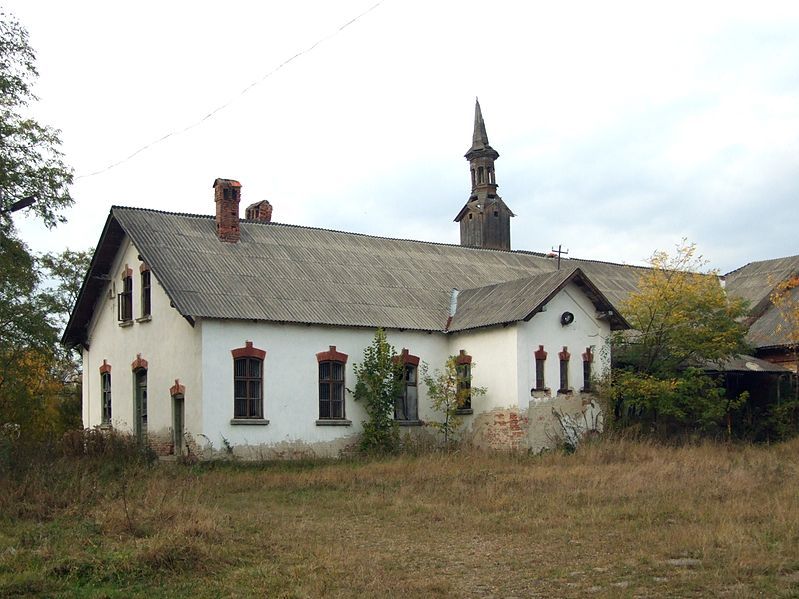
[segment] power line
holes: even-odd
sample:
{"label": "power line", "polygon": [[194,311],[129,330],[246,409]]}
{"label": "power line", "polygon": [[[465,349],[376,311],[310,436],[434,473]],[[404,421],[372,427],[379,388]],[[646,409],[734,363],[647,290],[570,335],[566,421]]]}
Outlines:
{"label": "power line", "polygon": [[249,84],[236,95],[225,103],[217,107],[195,122],[181,129],[174,130],[151,142],[139,148],[128,156],[94,172],[76,176],[76,179],[88,178],[108,171],[128,161],[148,149],[168,139],[182,134],[197,127],[234,103],[241,97],[270,77],[278,71],[296,59],[312,51],[318,46],[335,36],[381,5],[386,0],[380,0],[369,8],[348,21],[329,34],[317,40],[313,44],[290,57],[258,79]]}

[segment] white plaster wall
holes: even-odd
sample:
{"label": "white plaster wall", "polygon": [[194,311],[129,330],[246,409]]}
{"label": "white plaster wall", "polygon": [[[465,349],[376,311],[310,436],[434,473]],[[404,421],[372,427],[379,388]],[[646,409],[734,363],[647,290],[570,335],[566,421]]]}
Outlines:
{"label": "white plaster wall", "polygon": [[[353,390],[356,383],[352,364],[362,362],[364,349],[373,342],[375,329],[362,328],[312,326],[263,322],[208,320],[202,324],[202,363],[204,399],[203,432],[216,450],[223,448],[223,436],[233,447],[244,445],[268,448],[280,445],[301,445],[319,455],[334,454],[343,448],[342,442],[354,442],[365,418],[363,406],[354,400],[351,393],[345,391],[345,417],[353,423],[349,426],[320,426],[316,424],[318,417],[318,365],[316,353],[328,350],[331,345],[348,356],[345,373],[345,386]],[[264,364],[264,418],[270,422],[265,425],[230,424],[233,414],[233,361],[231,350],[245,346],[246,341],[252,341],[253,346],[267,352]],[[389,330],[386,335],[398,354],[404,348],[432,365],[443,364],[447,354],[447,336],[440,334]],[[423,384],[419,383],[419,416],[421,420],[433,418]]]}
{"label": "white plaster wall", "polygon": [[[526,410],[531,396],[530,390],[535,386],[535,364],[534,353],[542,344],[548,355],[545,364],[545,383],[554,396],[560,385],[560,367],[558,354],[566,345],[570,354],[569,375],[569,387],[576,392],[583,388],[583,368],[582,355],[590,346],[594,355],[593,371],[595,376],[601,376],[609,369],[609,346],[610,326],[607,320],[598,320],[595,306],[578,286],[571,283],[549,301],[545,311],[536,314],[530,321],[518,323],[517,349],[518,353],[518,375],[517,384],[520,409]],[[564,311],[573,312],[575,319],[570,325],[561,326],[560,318]]]}
{"label": "white plaster wall", "polygon": [[[472,408],[475,414],[498,408],[505,408],[518,405],[519,401],[517,386],[517,324],[505,326],[489,327],[456,333],[451,336],[448,355],[456,355],[462,350],[473,357],[472,386],[486,388],[486,395],[472,398]],[[467,428],[470,419],[466,419]]]}
{"label": "white plaster wall", "polygon": [[[169,390],[177,378],[185,387],[185,425],[188,432],[200,432],[202,408],[202,392],[199,368],[201,345],[199,328],[194,328],[170,305],[170,301],[155,276],[151,274],[151,320],[147,322],[135,322],[141,315],[141,294],[138,251],[127,237],[123,242],[110,274],[112,279],[105,287],[97,302],[88,337],[89,349],[83,351],[83,412],[84,426],[100,425],[102,412],[99,368],[105,359],[112,367],[112,424],[121,430],[132,431],[134,419],[132,363],[139,352],[148,363],[148,431],[152,433],[165,432],[172,427],[172,402]],[[127,327],[120,327],[117,320],[117,292],[121,291],[122,274],[126,264],[133,270],[133,309],[134,323]],[[114,292],[109,297],[109,288]]]}

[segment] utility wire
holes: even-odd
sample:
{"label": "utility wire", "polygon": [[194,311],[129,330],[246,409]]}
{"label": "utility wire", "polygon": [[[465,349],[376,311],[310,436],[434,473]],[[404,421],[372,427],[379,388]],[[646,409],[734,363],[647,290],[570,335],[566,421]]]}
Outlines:
{"label": "utility wire", "polygon": [[174,130],[151,142],[139,148],[128,156],[103,168],[93,172],[76,176],[76,179],[88,178],[108,171],[130,160],[139,154],[152,147],[163,142],[168,139],[182,134],[197,127],[213,117],[221,111],[227,108],[252,89],[273,75],[278,71],[296,59],[312,51],[318,46],[337,35],[342,31],[381,5],[386,0],[380,0],[369,8],[345,23],[329,34],[317,40],[313,44],[290,57],[258,79],[251,83],[235,96],[223,104],[217,107],[195,122],[182,129]]}

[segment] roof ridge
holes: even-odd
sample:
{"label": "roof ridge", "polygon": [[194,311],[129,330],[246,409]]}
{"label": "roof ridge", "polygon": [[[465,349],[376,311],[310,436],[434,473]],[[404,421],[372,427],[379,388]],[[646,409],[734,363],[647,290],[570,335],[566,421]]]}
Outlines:
{"label": "roof ridge", "polygon": [[[381,240],[399,241],[449,247],[457,247],[477,251],[494,252],[510,254],[518,253],[546,257],[545,253],[528,250],[505,250],[490,248],[481,248],[469,246],[463,246],[457,243],[450,243],[379,235],[306,225],[249,219],[240,218],[240,222],[257,225],[268,226],[273,226],[329,232],[371,238]],[[214,219],[215,215],[207,215],[169,211],[148,208],[112,205],[111,210],[118,209],[142,212],[147,212],[175,216],[183,216],[204,219]]]}
{"label": "roof ridge", "polygon": [[794,254],[796,255],[783,256],[775,258],[770,258],[768,259],[751,261],[727,273],[722,276],[726,277],[752,265],[778,261],[795,259],[799,260],[799,254]]}

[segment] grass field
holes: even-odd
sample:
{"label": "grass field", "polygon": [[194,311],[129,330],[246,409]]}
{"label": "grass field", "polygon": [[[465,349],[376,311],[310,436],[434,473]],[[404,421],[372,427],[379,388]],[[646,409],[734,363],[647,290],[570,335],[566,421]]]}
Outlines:
{"label": "grass field", "polygon": [[605,440],[586,446],[573,455],[515,456],[466,452],[352,461],[242,463],[108,467],[91,460],[61,460],[0,481],[0,596],[105,597],[617,597],[799,596],[799,441],[768,447],[707,445],[673,448],[626,441]]}

